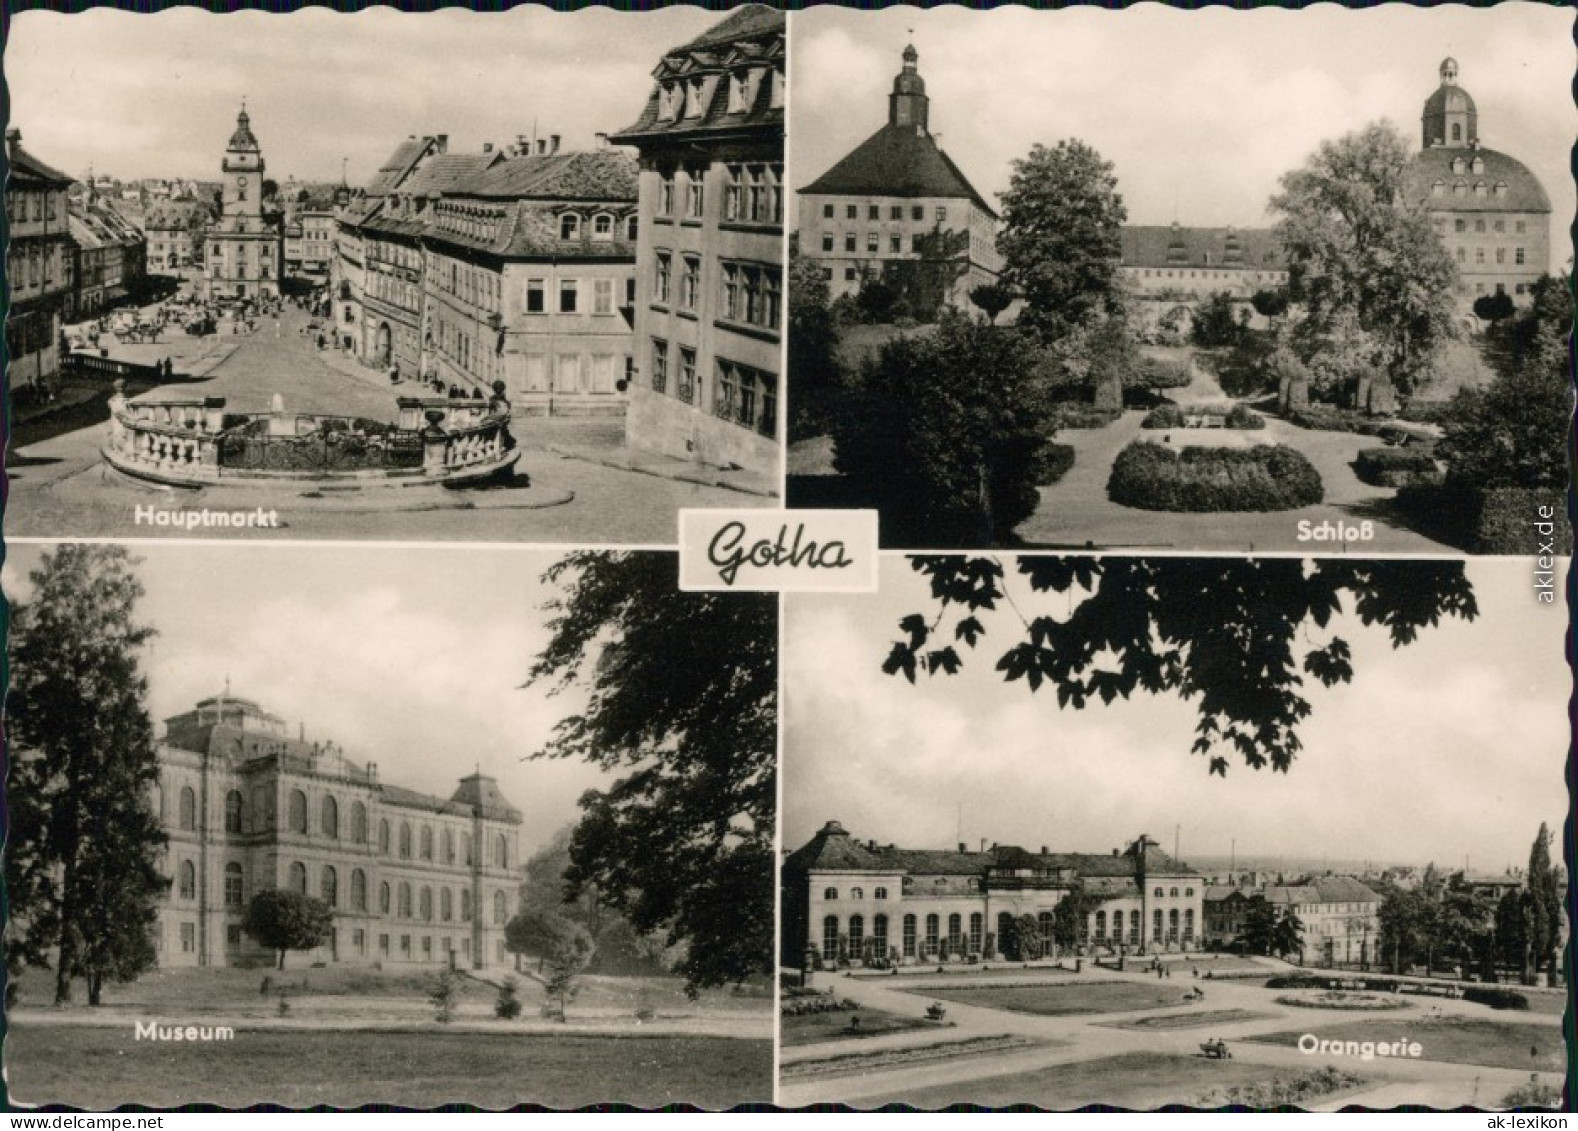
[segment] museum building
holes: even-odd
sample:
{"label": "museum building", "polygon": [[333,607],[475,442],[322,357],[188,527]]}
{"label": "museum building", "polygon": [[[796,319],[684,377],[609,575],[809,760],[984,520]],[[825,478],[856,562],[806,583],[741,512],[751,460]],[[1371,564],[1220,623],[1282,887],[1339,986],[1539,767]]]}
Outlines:
{"label": "museum building", "polygon": [[1203,876],[1165,853],[1146,835],[1109,854],[1034,852],[1015,846],[996,845],[973,852],[963,843],[955,851],[900,848],[856,839],[836,821],[829,821],[807,844],[787,857],[782,866],[781,960],[796,967],[811,957],[827,962],[840,953],[893,958],[901,965],[952,958],[993,957],[987,943],[1000,944],[1012,931],[1010,924],[1027,916],[1037,920],[1042,938],[1051,938],[1057,905],[1075,891],[1091,902],[1084,927],[1085,944],[1098,951],[1140,953],[1189,951],[1201,947]]}
{"label": "museum building", "polygon": [[158,745],[159,778],[153,802],[168,839],[161,867],[172,882],[159,908],[155,944],[161,966],[230,966],[264,962],[272,956],[242,931],[247,903],[261,890],[286,889],[321,899],[335,913],[332,935],[309,959],[331,963],[440,964],[479,969],[509,964],[503,929],[516,909],[522,871],[519,846],[520,813],[501,795],[495,779],[478,772],[463,778],[448,799],[382,783],[376,763],[353,763],[336,744],[289,737],[284,720],[227,691],[165,721],[166,736]]}

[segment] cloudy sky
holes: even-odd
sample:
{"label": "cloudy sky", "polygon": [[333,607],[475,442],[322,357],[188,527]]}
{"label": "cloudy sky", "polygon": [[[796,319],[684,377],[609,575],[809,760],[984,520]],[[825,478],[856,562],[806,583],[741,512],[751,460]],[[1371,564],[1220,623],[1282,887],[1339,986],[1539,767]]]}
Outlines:
{"label": "cloudy sky", "polygon": [[[1466,854],[1475,871],[1523,864],[1540,821],[1559,831],[1565,810],[1566,700],[1572,685],[1563,657],[1564,608],[1535,604],[1528,562],[1478,559],[1468,566],[1481,613],[1473,623],[1451,619],[1395,652],[1384,629],[1366,629],[1350,616],[1333,623],[1353,648],[1355,677],[1347,686],[1304,688],[1314,713],[1300,727],[1304,748],[1287,774],[1232,764],[1225,779],[1208,775],[1206,758],[1189,753],[1197,714],[1190,703],[1138,694],[1130,701],[1059,712],[1053,690],[1005,684],[992,667],[1012,631],[999,614],[959,675],[909,683],[879,671],[903,615],[927,608],[925,585],[902,558],[886,557],[879,596],[788,597],[785,664],[784,846],[798,848],[827,820],[838,819],[854,836],[914,847],[947,847],[962,839],[1077,851],[1106,852],[1148,832],[1170,852],[1177,824],[1183,856],[1250,854],[1462,865]],[[1021,610],[1066,615],[1070,598],[1032,595],[1018,577],[1012,587]]]}
{"label": "cloudy sky", "polygon": [[[222,690],[228,677],[233,694],[253,699],[287,721],[293,738],[303,722],[308,740],[332,740],[357,762],[376,761],[383,781],[447,797],[474,768],[497,777],[504,795],[523,813],[522,849],[530,852],[580,815],[575,803],[584,790],[609,784],[610,777],[577,761],[521,761],[546,743],[554,722],[582,702],[573,692],[552,698],[542,688],[521,689],[532,660],[547,639],[542,604],[556,592],[538,581],[558,553],[471,548],[336,547],[254,543],[243,545],[147,545],[134,547],[146,593],[139,612],[159,633],[146,654],[151,713],[161,734],[161,721]],[[40,546],[12,544],[0,573],[5,594],[27,596],[27,576],[41,558]]]}
{"label": "cloudy sky", "polygon": [[596,132],[614,132],[634,122],[648,97],[651,72],[664,51],[688,41],[720,20],[718,13],[682,6],[652,13],[626,14],[595,8],[571,14],[528,3],[501,14],[454,9],[415,15],[379,6],[352,15],[310,8],[284,15],[252,11],[219,15],[181,7],[143,15],[103,9],[69,15],[32,11],[14,16],[4,52],[12,122],[23,130],[25,146],[39,158],[79,177],[88,167],[120,177],[171,176],[218,179],[220,161],[244,96],[271,176],[338,181],[344,157],[352,184],[364,183],[407,134],[449,133],[452,151],[478,151],[484,141],[507,142],[519,134],[561,134],[568,148],[590,147]]}
{"label": "cloudy sky", "polygon": [[[923,11],[903,4],[872,12],[823,5],[792,16],[791,182],[806,185],[886,121],[888,93],[906,41],[914,41],[931,100],[930,124],[943,146],[990,201],[1008,185],[1011,159],[1027,154],[1033,144],[1080,137],[1114,163],[1132,223],[1213,226],[1267,225],[1266,203],[1282,173],[1300,165],[1322,142],[1388,118],[1417,146],[1424,100],[1438,87],[1438,64],[1449,54],[1461,63],[1460,84],[1475,97],[1484,144],[1518,157],[1538,174],[1553,199],[1556,231],[1565,233],[1575,205],[1568,158],[1578,127],[1570,86],[1575,64],[1571,10],[1558,4],[1502,3],[1481,10],[1450,4],[1427,8],[1397,3],[1353,10],[1326,3],[1295,12],[1268,6],[1245,12],[1217,6],[1188,12],[1146,3],[1115,11],[1093,6],[1046,12],[1006,6],[983,12],[945,5]],[[1571,248],[1564,239],[1552,265],[1566,263]]]}

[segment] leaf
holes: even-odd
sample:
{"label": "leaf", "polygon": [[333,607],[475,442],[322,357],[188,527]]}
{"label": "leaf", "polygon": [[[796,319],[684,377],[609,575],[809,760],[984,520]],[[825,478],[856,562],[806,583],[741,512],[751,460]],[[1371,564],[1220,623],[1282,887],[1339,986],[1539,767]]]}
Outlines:
{"label": "leaf", "polygon": [[960,658],[952,647],[946,647],[942,649],[932,651],[927,654],[927,667],[929,671],[935,671],[940,668],[949,675],[957,674],[961,666]]}
{"label": "leaf", "polygon": [[969,647],[974,648],[978,640],[984,633],[984,628],[979,619],[971,615],[961,620],[956,627],[955,632],[956,639],[962,639]]}

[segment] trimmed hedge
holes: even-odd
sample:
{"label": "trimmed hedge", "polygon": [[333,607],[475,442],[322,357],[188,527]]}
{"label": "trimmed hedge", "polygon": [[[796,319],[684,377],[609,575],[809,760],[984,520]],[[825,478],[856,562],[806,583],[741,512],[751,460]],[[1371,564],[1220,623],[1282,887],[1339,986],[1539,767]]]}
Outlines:
{"label": "trimmed hedge", "polygon": [[1313,430],[1346,432],[1379,437],[1390,422],[1384,418],[1370,418],[1355,410],[1339,408],[1321,404],[1312,404],[1306,408],[1286,411],[1287,419],[1298,426]]}
{"label": "trimmed hedge", "polygon": [[1058,407],[1056,425],[1060,429],[1094,429],[1106,427],[1115,421],[1121,414],[1121,410],[1111,409],[1097,409],[1087,406],[1068,405]]}
{"label": "trimmed hedge", "polygon": [[1234,405],[1226,415],[1226,424],[1228,428],[1243,430],[1260,430],[1266,427],[1265,418],[1240,402]]}
{"label": "trimmed hedge", "polygon": [[1150,411],[1141,422],[1141,427],[1147,429],[1162,429],[1181,428],[1186,426],[1187,419],[1182,409],[1175,404],[1167,403],[1158,406]]}
{"label": "trimmed hedge", "polygon": [[861,1006],[849,999],[842,999],[827,995],[818,995],[814,997],[799,997],[780,1001],[780,1016],[785,1017],[809,1016],[858,1010]]}
{"label": "trimmed hedge", "polygon": [[1191,513],[1284,511],[1323,502],[1323,486],[1318,472],[1302,453],[1282,445],[1259,445],[1246,449],[1186,446],[1181,452],[1147,441],[1135,441],[1117,456],[1107,487],[1111,501],[1140,509]]}
{"label": "trimmed hedge", "polygon": [[1463,991],[1463,1000],[1486,1005],[1493,1009],[1502,1010],[1527,1010],[1530,1006],[1526,995],[1515,990],[1504,988],[1480,986],[1468,986]]}
{"label": "trimmed hedge", "polygon": [[1154,389],[1187,387],[1192,383],[1193,373],[1189,363],[1158,358],[1143,358],[1132,381],[1126,379],[1125,386],[1136,385],[1140,387]]}
{"label": "trimmed hedge", "polygon": [[[1481,492],[1481,507],[1473,535],[1474,551],[1482,554],[1532,556],[1540,553],[1542,545],[1555,541],[1556,555],[1568,555],[1572,548],[1572,532],[1566,516],[1566,499],[1560,491],[1534,488],[1504,487]],[[1554,523],[1554,538],[1540,535],[1535,524],[1542,521]],[[1545,520],[1539,519],[1539,509],[1543,505],[1554,517]]]}
{"label": "trimmed hedge", "polygon": [[1440,474],[1436,462],[1429,451],[1421,447],[1405,448],[1384,447],[1363,449],[1357,453],[1354,465],[1356,474],[1361,482],[1378,487],[1401,487],[1412,483],[1433,481]]}
{"label": "trimmed hedge", "polygon": [[1074,465],[1076,454],[1073,446],[1049,442],[1043,447],[1035,461],[1034,468],[1035,483],[1040,486],[1046,486],[1057,483]]}

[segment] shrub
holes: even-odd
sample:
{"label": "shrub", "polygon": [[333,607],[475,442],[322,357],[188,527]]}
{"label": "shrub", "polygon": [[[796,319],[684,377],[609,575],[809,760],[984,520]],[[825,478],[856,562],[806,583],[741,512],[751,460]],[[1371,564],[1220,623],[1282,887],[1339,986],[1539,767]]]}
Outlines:
{"label": "shrub", "polygon": [[1088,406],[1070,405],[1061,405],[1056,409],[1055,426],[1058,430],[1069,429],[1096,429],[1108,426],[1122,414],[1119,410],[1097,409]]}
{"label": "shrub", "polygon": [[1056,483],[1071,469],[1075,461],[1075,449],[1069,445],[1048,442],[1042,449],[1035,461],[1034,467],[1035,481],[1038,485],[1044,486]]}
{"label": "shrub", "polygon": [[1231,429],[1250,430],[1257,430],[1265,428],[1265,421],[1263,417],[1243,404],[1236,404],[1226,413],[1226,426]]}
{"label": "shrub", "polygon": [[1182,409],[1175,404],[1167,403],[1158,406],[1150,411],[1141,422],[1142,429],[1169,429],[1186,427],[1187,419]]}
{"label": "shrub", "polygon": [[1495,1010],[1528,1010],[1529,1002],[1525,994],[1509,988],[1477,986],[1470,986],[1463,990],[1463,1000],[1485,1005]]}
{"label": "shrub", "polygon": [[1572,544],[1572,532],[1566,516],[1566,501],[1562,492],[1534,488],[1500,487],[1481,492],[1479,516],[1473,532],[1473,551],[1484,554],[1528,556],[1538,554],[1542,546],[1552,540],[1549,536],[1541,537],[1535,526],[1541,505],[1548,508],[1554,516],[1550,521],[1555,523],[1555,548],[1558,555],[1569,554]]}
{"label": "shrub", "polygon": [[1307,429],[1347,432],[1378,437],[1386,425],[1384,420],[1369,418],[1356,410],[1340,408],[1323,404],[1312,404],[1305,409],[1288,411],[1287,417],[1291,422]]}
{"label": "shrub", "polygon": [[1138,366],[1134,378],[1126,383],[1149,389],[1180,388],[1189,386],[1193,379],[1193,371],[1187,362],[1169,360],[1158,358],[1143,358]]}
{"label": "shrub", "polygon": [[499,988],[494,1008],[495,1016],[500,1019],[511,1020],[518,1018],[522,1010],[522,1004],[518,996],[518,986],[515,978],[506,978]]}
{"label": "shrub", "polygon": [[1108,484],[1108,495],[1115,503],[1148,510],[1202,513],[1230,511],[1282,511],[1317,504],[1323,500],[1323,487],[1318,473],[1303,454],[1285,446],[1260,445],[1247,449],[1187,447],[1180,453],[1148,441],[1135,441],[1116,458]]}
{"label": "shrub", "polygon": [[1438,474],[1437,464],[1429,451],[1419,448],[1363,448],[1357,455],[1354,465],[1356,474],[1360,481],[1373,486],[1386,487],[1398,487],[1417,482],[1433,480]]}
{"label": "shrub", "polygon": [[1397,415],[1400,420],[1414,423],[1433,424],[1443,424],[1452,418],[1450,402],[1444,401],[1415,401],[1404,402]]}
{"label": "shrub", "polygon": [[819,994],[814,997],[789,999],[780,1001],[780,1016],[787,1017],[814,1016],[822,1014],[853,1011],[859,1008],[857,1003],[849,999],[841,999],[831,995]]}

